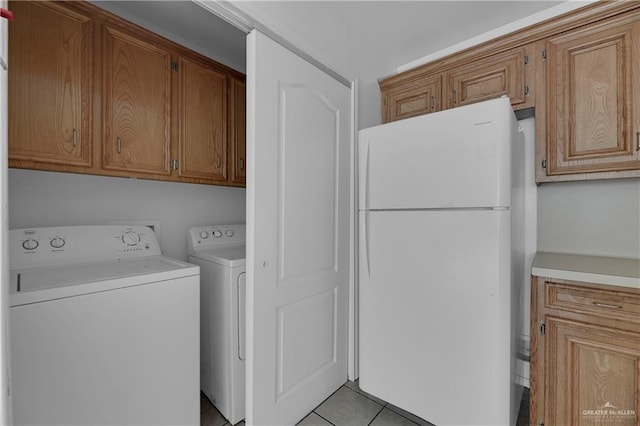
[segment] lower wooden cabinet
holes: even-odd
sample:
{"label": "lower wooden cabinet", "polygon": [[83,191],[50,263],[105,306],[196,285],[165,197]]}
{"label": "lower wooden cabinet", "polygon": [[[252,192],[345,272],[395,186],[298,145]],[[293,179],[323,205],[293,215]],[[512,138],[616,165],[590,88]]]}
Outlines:
{"label": "lower wooden cabinet", "polygon": [[640,378],[640,290],[636,289],[561,280],[533,277],[532,295],[531,410],[530,425],[637,425],[640,421],[640,395],[638,387]]}

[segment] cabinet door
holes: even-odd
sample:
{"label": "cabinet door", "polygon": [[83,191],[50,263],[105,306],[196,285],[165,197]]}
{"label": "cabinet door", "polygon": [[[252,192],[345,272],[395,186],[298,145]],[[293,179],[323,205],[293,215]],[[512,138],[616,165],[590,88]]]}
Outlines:
{"label": "cabinet door", "polygon": [[27,160],[45,163],[78,166],[91,166],[92,124],[92,54],[93,23],[88,16],[57,3],[15,1],[10,6],[17,19],[9,25],[9,49],[11,66],[9,70],[9,141],[8,148],[10,160]]}
{"label": "cabinet door", "polygon": [[432,76],[426,76],[396,85],[392,85],[382,89],[382,119],[383,123],[411,117],[441,110],[442,77],[440,73]]}
{"label": "cabinet door", "polygon": [[573,321],[547,317],[546,323],[548,340],[546,350],[546,363],[548,367],[546,374],[546,412],[544,424],[555,425],[637,425],[636,413],[640,413],[640,406],[637,396],[637,388],[640,375],[640,334],[621,331]]}
{"label": "cabinet door", "polygon": [[451,108],[498,97],[504,95],[509,96],[512,105],[517,105],[525,102],[525,78],[524,74],[525,56],[524,47],[491,56],[481,60],[474,61],[467,65],[456,67],[446,73],[447,89],[446,107]]}
{"label": "cabinet door", "polygon": [[230,159],[231,179],[232,183],[245,184],[246,180],[246,142],[245,138],[246,134],[246,89],[245,82],[240,80],[232,79],[231,84],[230,109],[230,145],[231,155]]}
{"label": "cabinet door", "polygon": [[148,42],[118,29],[105,26],[103,33],[104,43],[104,112],[103,168],[138,173],[169,174],[170,135],[171,55],[159,45]]}
{"label": "cabinet door", "polygon": [[179,144],[180,157],[178,173],[182,177],[204,179],[215,181],[227,181],[227,141],[226,137],[227,119],[226,109],[227,101],[227,77],[198,62],[182,57],[179,61],[179,71],[180,75],[179,92],[180,137]]}
{"label": "cabinet door", "polygon": [[546,76],[547,81],[546,100],[547,131],[546,136],[546,175],[555,175],[640,169],[640,164],[637,120],[638,110],[638,84],[640,36],[638,23],[621,21],[617,19],[584,30],[572,31],[548,40],[546,46],[547,55]]}

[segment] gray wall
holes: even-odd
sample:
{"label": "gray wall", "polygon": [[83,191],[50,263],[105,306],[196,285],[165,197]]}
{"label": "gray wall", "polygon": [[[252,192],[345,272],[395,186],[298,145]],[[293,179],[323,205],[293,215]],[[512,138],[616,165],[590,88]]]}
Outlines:
{"label": "gray wall", "polygon": [[544,251],[636,258],[640,258],[640,179],[614,179],[594,181],[551,183],[541,185],[538,189],[538,251]]}
{"label": "gray wall", "polygon": [[159,241],[163,254],[183,260],[187,260],[187,228],[195,225],[245,223],[245,189],[238,188],[121,178],[13,169],[9,169],[9,229],[29,227],[104,224],[110,220],[160,220]]}

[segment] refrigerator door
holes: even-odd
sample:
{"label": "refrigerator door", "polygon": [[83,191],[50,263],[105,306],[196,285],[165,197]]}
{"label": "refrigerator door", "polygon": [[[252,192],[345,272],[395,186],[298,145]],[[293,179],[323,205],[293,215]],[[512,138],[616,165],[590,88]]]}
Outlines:
{"label": "refrigerator door", "polygon": [[492,100],[399,121],[363,130],[359,134],[360,210],[377,209],[448,208],[510,206],[511,173],[510,169],[511,141],[518,133],[518,126],[507,97]]}
{"label": "refrigerator door", "polygon": [[438,425],[510,425],[511,360],[510,339],[510,211],[427,211],[401,211],[360,212],[360,385],[362,389]]}

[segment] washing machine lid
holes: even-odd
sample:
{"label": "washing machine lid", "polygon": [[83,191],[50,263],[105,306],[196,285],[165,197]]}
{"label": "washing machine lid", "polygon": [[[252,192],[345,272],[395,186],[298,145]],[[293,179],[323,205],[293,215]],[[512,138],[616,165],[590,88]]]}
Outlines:
{"label": "washing machine lid", "polygon": [[246,244],[241,245],[233,245],[213,247],[194,250],[190,255],[194,257],[228,267],[246,266]]}
{"label": "washing machine lid", "polygon": [[95,262],[72,265],[42,267],[30,269],[14,270],[10,271],[10,306],[15,306],[46,301],[133,286],[199,275],[199,267],[179,260],[159,255],[146,257],[102,262]]}

